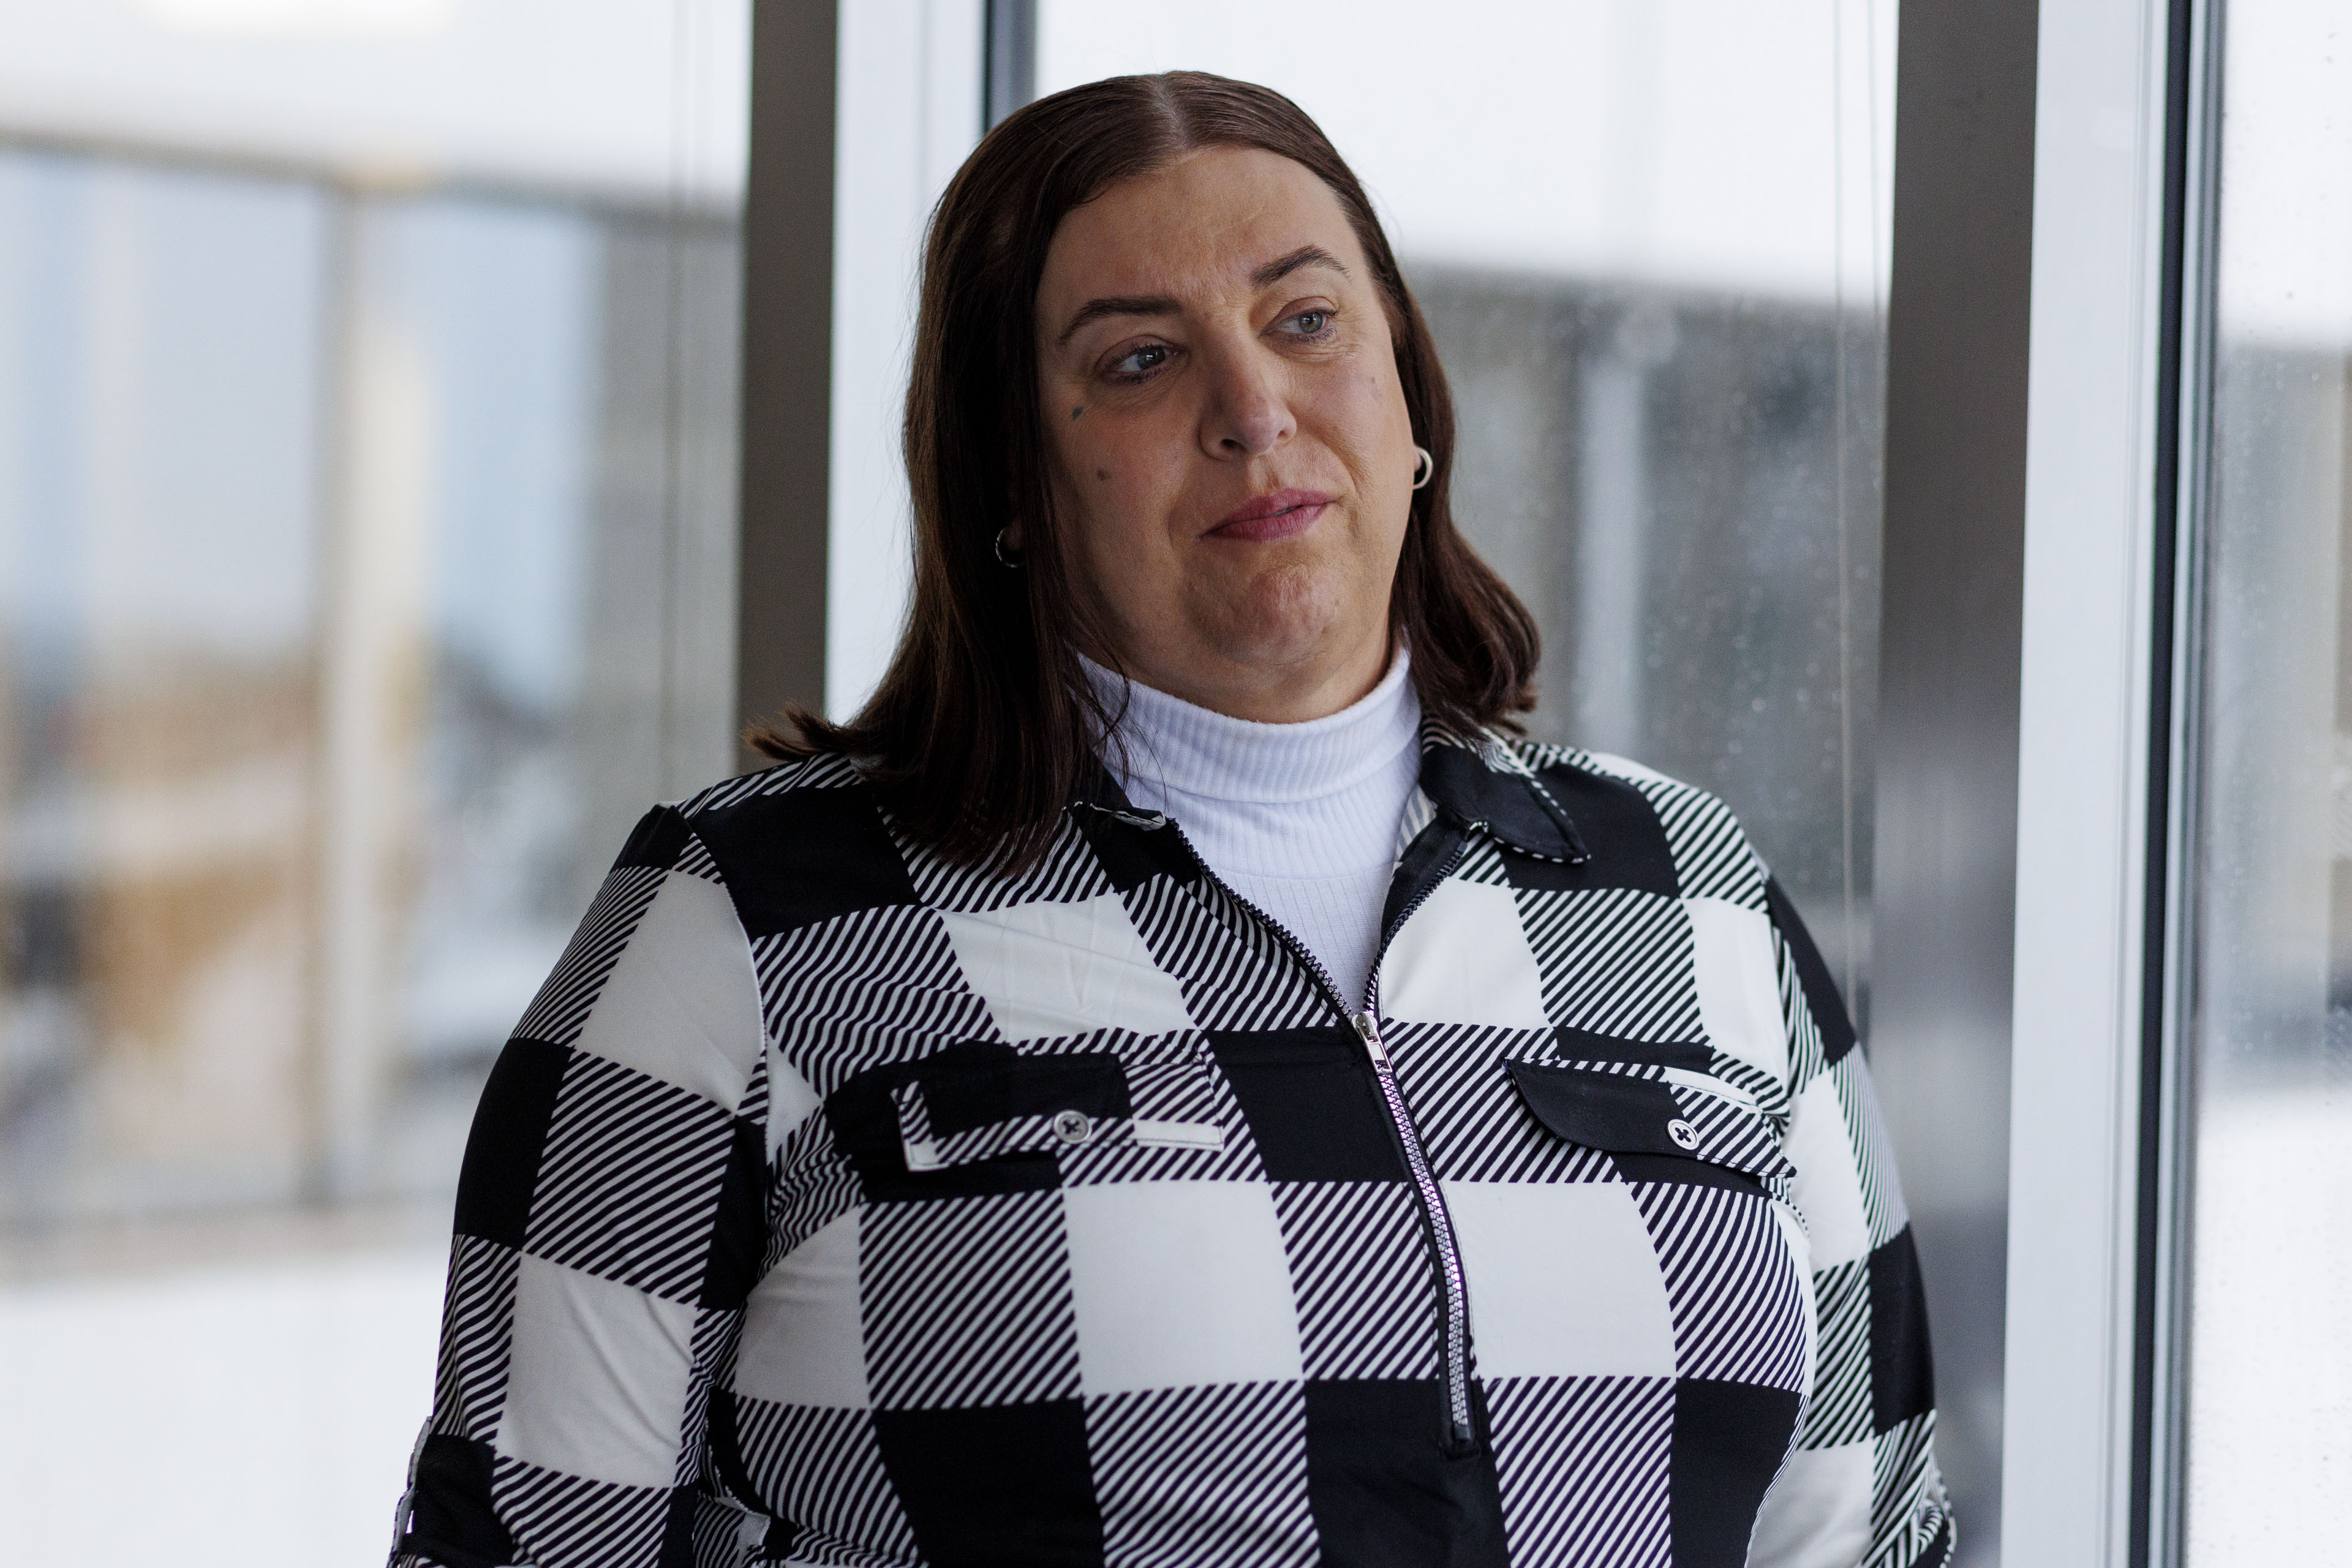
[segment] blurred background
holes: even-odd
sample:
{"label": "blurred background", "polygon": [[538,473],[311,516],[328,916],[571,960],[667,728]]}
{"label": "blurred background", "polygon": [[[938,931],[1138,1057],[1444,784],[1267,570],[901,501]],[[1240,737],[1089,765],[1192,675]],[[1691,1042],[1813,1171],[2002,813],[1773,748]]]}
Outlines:
{"label": "blurred background", "polygon": [[[740,237],[748,118],[748,0],[80,0],[0,5],[0,1558],[30,1568],[106,1560],[315,1563],[380,1559],[431,1380],[450,1193],[486,1069],[641,811],[731,771]],[[198,1526],[224,1516],[278,1522],[258,1535]]]}
{"label": "blurred background", "polygon": [[[309,1564],[380,1555],[431,1383],[449,1197],[487,1068],[640,811],[734,771],[739,647],[744,219],[753,92],[751,0],[0,0],[0,1534],[10,1564],[86,1563],[101,1517],[110,1561]],[[1632,756],[1723,794],[1797,899],[1867,1033],[1896,0],[1464,0],[1453,5],[1323,0],[869,0],[839,10],[824,700],[846,713],[877,678],[904,605],[904,479],[891,466],[921,214],[989,121],[1031,97],[1112,73],[1196,67],[1270,83],[1315,114],[1370,188],[1437,336],[1459,407],[1456,514],[1538,616],[1548,650],[1537,734]],[[2200,740],[2205,1091],[2198,1311],[2242,1326],[2280,1279],[2317,1301],[2352,1301],[2345,1100],[2352,1085],[2352,627],[2344,603],[2352,178],[2333,0],[2231,25],[2232,67],[2271,99],[2223,150],[2225,177],[2301,147],[2295,180],[2241,180],[2225,212],[2211,627]],[[1975,1100],[1890,1104],[1937,1302],[1943,1444],[1971,1565],[1998,1560],[2004,1131],[1969,1120],[2005,1094],[2006,1047],[1960,1068],[2000,1082]],[[2197,1342],[2199,1563],[2236,1561],[2232,1475],[2280,1449],[2278,1368],[2238,1331]],[[2347,1361],[2305,1358],[2301,1398],[2316,1562],[2351,1510]],[[2305,1205],[2282,1218],[2264,1162],[2286,1148]],[[226,1512],[278,1521],[262,1539],[192,1525]],[[866,86],[905,83],[883,121]]]}

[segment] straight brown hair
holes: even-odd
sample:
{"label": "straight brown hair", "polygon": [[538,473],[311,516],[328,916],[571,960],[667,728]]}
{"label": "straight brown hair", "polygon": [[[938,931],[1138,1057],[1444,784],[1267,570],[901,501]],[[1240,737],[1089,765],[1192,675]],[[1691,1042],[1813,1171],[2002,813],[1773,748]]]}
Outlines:
{"label": "straight brown hair", "polygon": [[[1455,529],[1448,501],[1455,420],[1433,342],[1359,181],[1318,126],[1292,101],[1266,88],[1200,72],[1102,79],[1043,99],[1009,116],[986,136],[944,192],[929,226],[903,437],[913,506],[915,554],[911,609],[889,668],[865,708],[845,724],[797,708],[751,732],[752,745],[781,761],[834,752],[853,756],[909,835],[959,863],[1010,868],[1031,863],[1097,770],[1098,737],[1116,746],[1119,714],[1105,710],[1078,662],[1078,647],[1110,648],[1072,579],[1071,554],[1051,498],[1035,351],[1034,304],[1049,247],[1062,217],[1114,185],[1210,146],[1256,148],[1293,160],[1321,178],[1345,210],[1386,303],[1414,441],[1434,456],[1433,474],[1413,498],[1391,597],[1391,628],[1411,649],[1412,676],[1425,715],[1454,730],[1521,729],[1515,716],[1532,709],[1539,642],[1533,616]],[[1024,563],[1011,571],[995,555],[995,539],[1016,517],[1023,521]]]}

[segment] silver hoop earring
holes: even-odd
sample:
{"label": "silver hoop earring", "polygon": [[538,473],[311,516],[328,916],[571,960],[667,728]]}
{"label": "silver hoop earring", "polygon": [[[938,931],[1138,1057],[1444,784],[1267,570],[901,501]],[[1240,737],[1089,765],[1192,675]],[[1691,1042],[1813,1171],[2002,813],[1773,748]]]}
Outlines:
{"label": "silver hoop earring", "polygon": [[1414,446],[1419,460],[1416,474],[1411,488],[1416,490],[1422,489],[1429,483],[1434,473],[1434,458],[1427,449]]}
{"label": "silver hoop earring", "polygon": [[1006,543],[1006,536],[1009,531],[1009,527],[998,530],[992,541],[993,552],[1000,564],[1009,570],[1019,570],[1023,564],[1023,557],[1016,552],[1009,552]]}

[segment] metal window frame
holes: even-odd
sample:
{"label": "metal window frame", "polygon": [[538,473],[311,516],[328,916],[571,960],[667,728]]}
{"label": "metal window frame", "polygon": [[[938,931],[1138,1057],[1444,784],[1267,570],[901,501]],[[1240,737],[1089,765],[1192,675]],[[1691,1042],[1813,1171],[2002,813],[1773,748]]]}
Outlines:
{"label": "metal window frame", "polygon": [[1036,27],[1036,0],[986,0],[984,21],[983,119],[985,129],[992,129],[1012,112],[1031,101],[1035,97]]}
{"label": "metal window frame", "polygon": [[2196,890],[2193,837],[2199,814],[2195,742],[2202,722],[2205,585],[2212,479],[2215,315],[2221,112],[2222,0],[2177,0],[2171,8],[2166,191],[2168,275],[2162,325],[2170,336],[2158,384],[2169,405],[2160,414],[2157,510],[2149,774],[2152,790],[2147,839],[2150,888],[2143,934],[2141,1069],[2130,1525],[2133,1568],[2168,1568],[2182,1562],[2188,1393],[2188,1268],[2193,1173],[2193,934]]}
{"label": "metal window frame", "polygon": [[[992,79],[1023,85],[1003,41],[1034,43],[1034,9],[969,0],[765,0],[754,9],[751,155],[746,196],[738,715],[744,727],[774,718],[789,705],[840,720],[860,707],[887,663],[912,563],[896,406],[912,333],[914,275],[875,267],[875,256],[911,257],[940,190],[982,132]],[[744,746],[739,760],[748,769],[762,760]],[[1012,26],[1029,13],[1027,34]]]}
{"label": "metal window frame", "polygon": [[1898,17],[1892,271],[1887,329],[1886,423],[1869,1051],[1893,1142],[1903,1162],[1932,1327],[1943,1354],[1937,1383],[1948,1475],[1969,1557],[1998,1550],[2002,1485],[1999,1424],[1979,1413],[2000,1397],[2006,1248],[2017,816],[2018,700],[2027,455],[2038,20],[2035,0],[1983,0],[1971,6],[1906,0]]}
{"label": "metal window frame", "polygon": [[2182,703],[2194,651],[2194,545],[2203,463],[2203,237],[2210,233],[2210,6],[2200,0],[2146,0],[2132,5],[2052,0],[2042,6],[2037,78],[2033,310],[2021,676],[2011,1189],[2034,1197],[2011,1211],[2002,1539],[2012,1565],[2156,1564],[2176,1560],[2179,1433],[2177,1275],[2180,1187],[2178,942],[2184,900]]}
{"label": "metal window frame", "polygon": [[[1900,1121],[1908,1058],[2002,1033],[2008,1045],[2008,1194],[2007,1218],[2000,1518],[1977,1522],[2013,1564],[2149,1568],[2179,1562],[2188,1091],[2181,1029],[2189,977],[2181,945],[2195,891],[2184,850],[2194,811],[2187,742],[2193,733],[2206,476],[2219,0],[2054,1],[1952,10],[1916,0],[1904,7],[1890,373],[1874,1034],[1892,1121]],[[2021,285],[2031,299],[2024,384],[2005,384],[1996,348]],[[2029,204],[2030,284],[1999,270],[2016,202]],[[2002,90],[2027,49],[2032,105],[2023,127]],[[2015,793],[1987,787],[1986,764],[2008,744]],[[2007,926],[2006,952],[1990,955],[1978,940],[1988,910]],[[1986,887],[1987,843],[2013,867],[2006,887]],[[1989,168],[2023,132],[2031,167]],[[2020,455],[2003,437],[2021,426],[2021,496],[2004,491]],[[2008,990],[1997,1021],[1984,1001],[1996,977]]]}
{"label": "metal window frame", "polygon": [[[742,370],[736,704],[740,728],[773,718],[789,706],[822,710],[824,697],[831,491],[836,21],[835,0],[763,0],[753,7],[751,142],[743,222]],[[739,766],[757,766],[759,755],[739,743]]]}

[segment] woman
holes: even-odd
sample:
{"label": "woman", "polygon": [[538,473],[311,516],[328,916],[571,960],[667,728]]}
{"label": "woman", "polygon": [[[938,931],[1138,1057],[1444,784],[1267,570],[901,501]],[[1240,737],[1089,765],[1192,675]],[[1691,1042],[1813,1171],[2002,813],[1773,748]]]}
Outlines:
{"label": "woman", "polygon": [[492,1076],[465,1157],[436,1409],[417,1452],[394,1560],[413,1564],[1070,1563],[1930,1563],[1949,1556],[1916,1268],[1862,1057],[1815,949],[1721,805],[1630,763],[1502,738],[1532,702],[1532,622],[1450,521],[1451,406],[1429,335],[1357,181],[1310,121],[1270,90],[1181,73],[1094,83],[1030,106],[992,132],[943,196],[929,242],[906,438],[919,540],[914,611],[885,684],[846,726],[802,716],[763,742],[781,764],[648,816]]}

